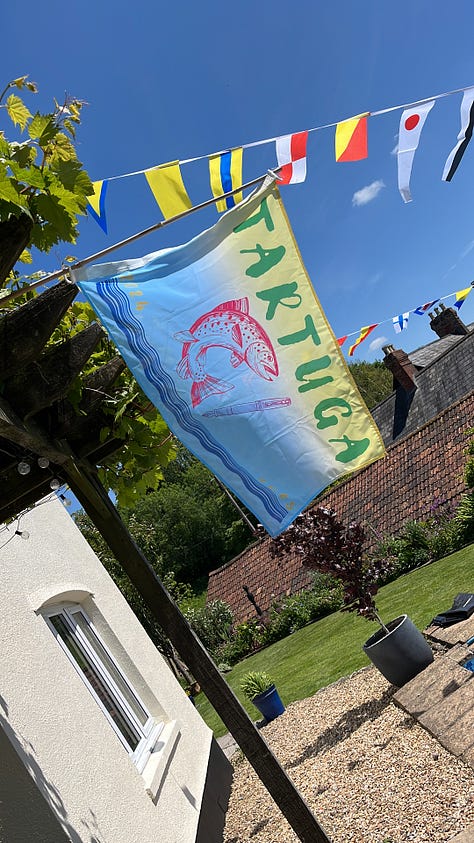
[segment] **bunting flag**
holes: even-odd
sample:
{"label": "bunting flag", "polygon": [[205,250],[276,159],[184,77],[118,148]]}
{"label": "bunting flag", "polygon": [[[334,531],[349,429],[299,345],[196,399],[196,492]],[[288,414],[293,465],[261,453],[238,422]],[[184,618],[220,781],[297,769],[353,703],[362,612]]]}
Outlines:
{"label": "bunting flag", "polygon": [[105,233],[107,235],[107,225],[105,209],[105,200],[108,184],[108,180],[103,180],[92,182],[94,193],[88,197],[88,203],[86,207],[88,212],[96,221]]}
{"label": "bunting flag", "polygon": [[273,537],[283,531],[320,491],[340,476],[359,469],[384,455],[383,440],[355,385],[303,265],[274,179],[267,178],[261,187],[219,219],[215,226],[183,245],[139,258],[72,270],[72,277],[89,301],[142,388],[159,409],[170,429],[255,515]]}
{"label": "bunting flag", "polygon": [[[241,186],[243,182],[242,177],[243,149],[239,147],[209,158],[209,166],[211,190],[214,197],[221,196]],[[240,193],[230,196],[216,202],[217,212],[222,212],[235,206],[238,202],[242,201],[243,195],[240,191]]]}
{"label": "bunting flag", "polygon": [[409,312],[406,312],[399,315],[400,316],[393,317],[393,325],[395,333],[399,333],[407,328],[409,316]]}
{"label": "bunting flag", "polygon": [[453,177],[471,139],[474,125],[474,88],[470,88],[464,92],[461,105],[461,128],[457,138],[458,142],[451,152],[447,159],[443,173],[442,180],[450,182]]}
{"label": "bunting flag", "polygon": [[279,184],[291,184],[304,182],[306,177],[306,152],[308,131],[280,137],[276,139],[276,152],[278,165],[280,168],[278,175]]}
{"label": "bunting flag", "polygon": [[433,106],[435,101],[431,101],[417,107],[404,110],[401,116],[399,131],[399,136],[397,157],[398,163],[398,184],[399,190],[405,203],[410,202],[412,199],[409,186],[414,156],[416,150],[419,143],[421,132],[429,112]]}
{"label": "bunting flag", "polygon": [[165,219],[175,216],[192,207],[191,201],[186,191],[182,177],[179,162],[175,161],[152,168],[144,171],[145,176],[155,199]]}
{"label": "bunting flag", "polygon": [[366,112],[348,120],[343,121],[337,124],[335,132],[335,156],[337,162],[352,162],[368,158],[367,121],[370,112]]}
{"label": "bunting flag", "polygon": [[348,338],[348,334],[344,336],[337,339],[337,340],[339,347],[342,347],[347,339]]}
{"label": "bunting flag", "polygon": [[469,294],[472,289],[472,285],[460,291],[456,292],[456,299],[454,303],[454,307],[455,307],[459,310]]}
{"label": "bunting flag", "polygon": [[413,312],[414,313],[418,315],[423,316],[425,312],[435,305],[440,300],[438,297],[437,299],[427,302],[424,304],[416,308]]}
{"label": "bunting flag", "polygon": [[369,326],[362,327],[358,338],[352,346],[351,345],[348,352],[348,356],[352,356],[357,346],[361,344],[378,325],[380,323],[376,323]]}

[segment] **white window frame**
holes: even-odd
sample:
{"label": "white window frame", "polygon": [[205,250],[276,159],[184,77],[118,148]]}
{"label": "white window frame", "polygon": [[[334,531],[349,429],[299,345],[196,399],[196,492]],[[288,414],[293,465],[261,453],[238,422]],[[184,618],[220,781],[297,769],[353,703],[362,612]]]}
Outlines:
{"label": "white window frame", "polygon": [[[48,607],[44,612],[45,619],[54,636],[101,709],[139,772],[143,771],[164,726],[164,722],[156,721],[150,713],[98,633],[81,604],[63,604]],[[130,746],[118,726],[110,715],[103,703],[51,621],[54,616],[60,616],[86,660],[94,667],[129,727],[137,735],[138,743],[135,749]],[[140,722],[107,668],[84,635],[74,616],[79,614],[85,620],[91,632],[105,652],[146,717],[144,725]]]}

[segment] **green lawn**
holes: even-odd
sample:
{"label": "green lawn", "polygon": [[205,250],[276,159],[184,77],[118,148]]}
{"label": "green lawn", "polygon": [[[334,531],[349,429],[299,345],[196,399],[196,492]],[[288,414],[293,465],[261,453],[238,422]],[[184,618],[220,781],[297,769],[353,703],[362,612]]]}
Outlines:
{"label": "green lawn", "polygon": [[[271,675],[285,704],[309,697],[320,688],[370,663],[360,647],[379,626],[353,614],[337,612],[314,623],[237,664],[225,677],[253,719],[260,717],[253,705],[242,697],[239,686],[241,677],[249,670],[264,670]],[[376,599],[379,612],[383,620],[387,622],[406,612],[420,629],[425,628],[436,613],[451,606],[454,596],[459,592],[474,592],[474,544],[430,565],[407,574],[380,589]],[[227,729],[202,693],[196,700],[199,712],[217,736],[225,734]]]}

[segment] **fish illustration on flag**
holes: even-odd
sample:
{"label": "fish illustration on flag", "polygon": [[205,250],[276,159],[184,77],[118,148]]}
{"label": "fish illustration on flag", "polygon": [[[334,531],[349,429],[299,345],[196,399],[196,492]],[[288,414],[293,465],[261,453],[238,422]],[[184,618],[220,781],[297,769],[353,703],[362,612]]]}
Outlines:
{"label": "fish illustration on flag", "polygon": [[157,407],[173,434],[225,484],[254,514],[271,535],[279,535],[318,494],[338,477],[359,469],[385,455],[383,440],[353,381],[343,355],[310,282],[283,207],[275,178],[267,178],[262,186],[220,217],[215,225],[184,244],[141,257],[71,270],[72,276],[99,317],[140,386]]}
{"label": "fish illustration on flag", "polygon": [[183,343],[182,356],[176,370],[181,378],[192,380],[191,395],[193,408],[211,394],[221,394],[234,388],[234,384],[212,376],[208,371],[207,351],[211,348],[224,348],[231,352],[229,363],[234,369],[244,363],[256,374],[266,380],[272,380],[278,376],[278,365],[275,352],[269,337],[260,324],[249,315],[249,302],[247,297],[220,304],[199,318],[188,331],[177,332],[174,338]]}
{"label": "fish illustration on flag", "polygon": [[410,179],[414,156],[416,150],[418,146],[422,130],[429,112],[436,101],[432,100],[419,106],[404,110],[401,116],[399,130],[399,135],[397,156],[398,166],[398,184],[399,190],[405,203],[409,203],[412,199],[410,189]]}

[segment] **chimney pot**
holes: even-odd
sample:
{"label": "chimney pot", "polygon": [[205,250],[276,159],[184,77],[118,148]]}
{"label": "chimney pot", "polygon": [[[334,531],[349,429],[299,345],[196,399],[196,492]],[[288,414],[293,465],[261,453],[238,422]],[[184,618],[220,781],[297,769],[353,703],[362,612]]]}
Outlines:
{"label": "chimney pot", "polygon": [[430,325],[431,329],[441,338],[451,335],[463,336],[468,334],[468,330],[460,318],[456,310],[452,307],[447,308],[443,305],[439,308],[435,308],[436,316],[430,315],[431,320]]}

